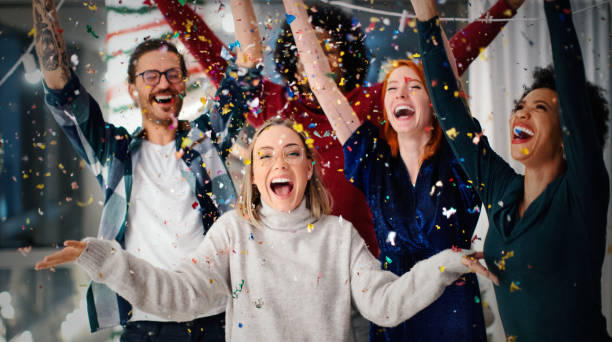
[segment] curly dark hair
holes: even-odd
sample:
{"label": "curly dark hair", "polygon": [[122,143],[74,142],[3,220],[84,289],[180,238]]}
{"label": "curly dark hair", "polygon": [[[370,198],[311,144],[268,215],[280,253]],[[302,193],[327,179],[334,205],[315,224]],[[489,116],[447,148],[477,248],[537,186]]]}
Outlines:
{"label": "curly dark hair", "polygon": [[[344,71],[345,83],[340,88],[345,92],[352,90],[359,84],[364,82],[369,66],[366,54],[365,35],[358,25],[354,24],[352,18],[336,7],[322,4],[317,4],[309,7],[308,11],[313,27],[317,27],[327,31],[338,45],[338,50],[343,52],[341,67]],[[287,84],[297,83],[297,66],[298,60],[295,42],[289,25],[286,20],[280,31],[277,41],[274,55],[276,68]],[[339,82],[340,78],[335,80]]]}
{"label": "curly dark hair", "polygon": [[[609,119],[609,108],[608,103],[604,95],[604,89],[592,83],[587,81],[586,87],[588,99],[591,106],[597,137],[601,147],[604,148],[606,137],[608,130],[607,123]],[[556,91],[555,78],[555,74],[553,65],[549,65],[546,67],[536,67],[533,72],[532,75],[534,81],[528,88],[527,86],[519,100],[515,101],[515,110],[520,101],[522,101],[525,96],[535,89],[546,88]]]}
{"label": "curly dark hair", "polygon": [[161,39],[150,39],[146,40],[138,45],[130,56],[128,67],[128,83],[133,84],[136,78],[135,71],[136,73],[136,66],[139,58],[143,55],[149,52],[164,48],[178,56],[180,61],[180,67],[183,74],[183,77],[187,77],[187,70],[185,62],[184,57],[178,50],[174,44],[165,40]]}

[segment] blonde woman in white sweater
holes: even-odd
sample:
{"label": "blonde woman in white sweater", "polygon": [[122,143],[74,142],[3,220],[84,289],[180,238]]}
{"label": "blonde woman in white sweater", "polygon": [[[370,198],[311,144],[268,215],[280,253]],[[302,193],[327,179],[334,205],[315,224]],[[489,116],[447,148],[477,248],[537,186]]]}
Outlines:
{"label": "blonde woman in white sweater", "polygon": [[262,126],[254,136],[250,147],[251,163],[247,163],[245,180],[237,210],[225,214],[213,225],[195,254],[183,263],[179,272],[159,269],[121,249],[117,242],[92,238],[81,241],[67,241],[63,250],[46,257],[35,266],[38,270],[75,260],[95,281],[104,283],[141,310],[176,321],[189,321],[216,305],[220,297],[229,297],[226,314],[226,341],[351,341],[350,316],[352,304],[366,318],[382,326],[394,326],[407,319],[431,303],[464,272],[475,271],[497,281],[477,260],[482,256],[463,251],[447,250],[420,262],[401,277],[381,269],[380,263],[369,251],[351,223],[339,217],[327,215],[330,205],[327,193],[317,175],[313,150],[300,128],[288,121],[273,119]]}

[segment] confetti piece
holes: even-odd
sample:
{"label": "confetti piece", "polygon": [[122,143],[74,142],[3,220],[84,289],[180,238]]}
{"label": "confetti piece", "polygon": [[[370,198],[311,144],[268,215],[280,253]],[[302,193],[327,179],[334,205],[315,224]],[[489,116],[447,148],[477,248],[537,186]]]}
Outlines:
{"label": "confetti piece", "polygon": [[479,296],[475,296],[474,299],[475,303],[481,303],[481,300]]}
{"label": "confetti piece", "polygon": [[181,148],[182,149],[183,149],[191,145],[192,144],[192,140],[188,138],[184,137],[183,139],[182,137]]}
{"label": "confetti piece", "polygon": [[286,20],[288,24],[291,24],[296,18],[295,16],[290,14],[286,14]]}
{"label": "confetti piece", "polygon": [[528,155],[530,153],[528,149],[524,147],[520,149],[521,153],[525,154],[523,155]]}
{"label": "confetti piece", "polygon": [[446,133],[449,138],[454,140],[458,135],[459,133],[454,127],[446,131]]}
{"label": "confetti piece", "polygon": [[304,129],[303,130],[303,125],[301,124],[299,124],[295,122],[293,124],[293,128],[296,132],[301,133]]}
{"label": "confetti piece", "polygon": [[98,39],[100,37],[98,36],[97,36],[93,30],[90,25],[86,25],[87,32],[91,34],[94,38]]}
{"label": "confetti piece", "polygon": [[521,290],[521,288],[519,286],[520,282],[516,282],[515,284],[514,280],[512,283],[511,281],[510,288],[510,292],[513,293],[513,292]]}
{"label": "confetti piece", "polygon": [[86,202],[82,202],[77,200],[76,203],[79,207],[84,207],[90,205],[92,202],[93,204],[93,198],[91,195],[88,200]]}
{"label": "confetti piece", "polygon": [[392,245],[393,246],[395,246],[395,238],[397,234],[395,231],[390,231],[388,234],[386,241],[388,243]]}
{"label": "confetti piece", "polygon": [[502,257],[500,261],[496,261],[494,262],[496,266],[497,266],[499,270],[505,270],[506,268],[506,260],[514,256],[514,251],[508,251],[510,252],[506,252]]}
{"label": "confetti piece", "polygon": [[307,227],[309,233],[312,232],[313,228],[314,230],[314,225],[310,223],[309,223]]}
{"label": "confetti piece", "polygon": [[450,216],[454,215],[456,213],[456,209],[452,207],[451,207],[447,210],[444,206],[443,209],[442,214],[448,219],[450,219]]}
{"label": "confetti piece", "polygon": [[220,56],[225,60],[228,61],[232,59],[233,57],[229,51],[224,47],[223,46],[221,52]]}
{"label": "confetti piece", "polygon": [[445,270],[445,266],[439,266],[439,268],[440,272],[444,272]]}
{"label": "confetti piece", "polygon": [[249,160],[244,160],[243,163],[245,165],[250,165],[252,163],[251,159],[247,159]]}
{"label": "confetti piece", "polygon": [[36,36],[36,32],[35,28],[32,28],[28,33],[27,35],[28,37],[35,36]]}
{"label": "confetti piece", "polygon": [[236,288],[232,293],[232,298],[237,298],[239,292],[240,293],[242,291],[245,281],[246,280],[241,280],[241,281]]}
{"label": "confetti piece", "polygon": [[385,259],[386,263],[390,264],[392,263],[392,259],[387,256],[385,256]]}
{"label": "confetti piece", "polygon": [[231,51],[236,47],[240,48],[241,46],[239,41],[237,40],[234,42],[229,44],[229,50]]}
{"label": "confetti piece", "polygon": [[179,3],[182,5],[180,6],[184,6],[186,2],[186,0],[179,0]]}
{"label": "confetti piece", "polygon": [[199,204],[197,201],[196,201],[192,203],[192,209],[196,210],[194,209],[198,208]]}

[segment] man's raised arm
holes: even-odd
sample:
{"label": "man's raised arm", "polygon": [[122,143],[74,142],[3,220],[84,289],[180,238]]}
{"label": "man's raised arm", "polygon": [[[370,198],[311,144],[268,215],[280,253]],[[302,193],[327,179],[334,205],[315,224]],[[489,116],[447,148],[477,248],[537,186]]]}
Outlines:
{"label": "man's raised arm", "polygon": [[63,89],[69,79],[71,74],[66,53],[66,49],[64,41],[61,35],[61,31],[54,2],[53,0],[33,0],[33,15],[35,34],[35,45],[36,51],[46,84],[51,89]]}

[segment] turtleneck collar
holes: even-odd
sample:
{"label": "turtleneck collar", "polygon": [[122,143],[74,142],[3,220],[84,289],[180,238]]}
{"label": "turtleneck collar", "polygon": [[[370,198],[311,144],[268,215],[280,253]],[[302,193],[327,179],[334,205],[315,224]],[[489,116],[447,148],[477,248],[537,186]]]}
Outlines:
{"label": "turtleneck collar", "polygon": [[268,228],[275,230],[292,231],[306,229],[309,223],[312,223],[317,219],[312,216],[310,211],[306,206],[306,201],[304,198],[299,206],[289,212],[284,212],[276,210],[269,206],[263,201],[261,201],[261,205],[258,210],[263,224]]}

